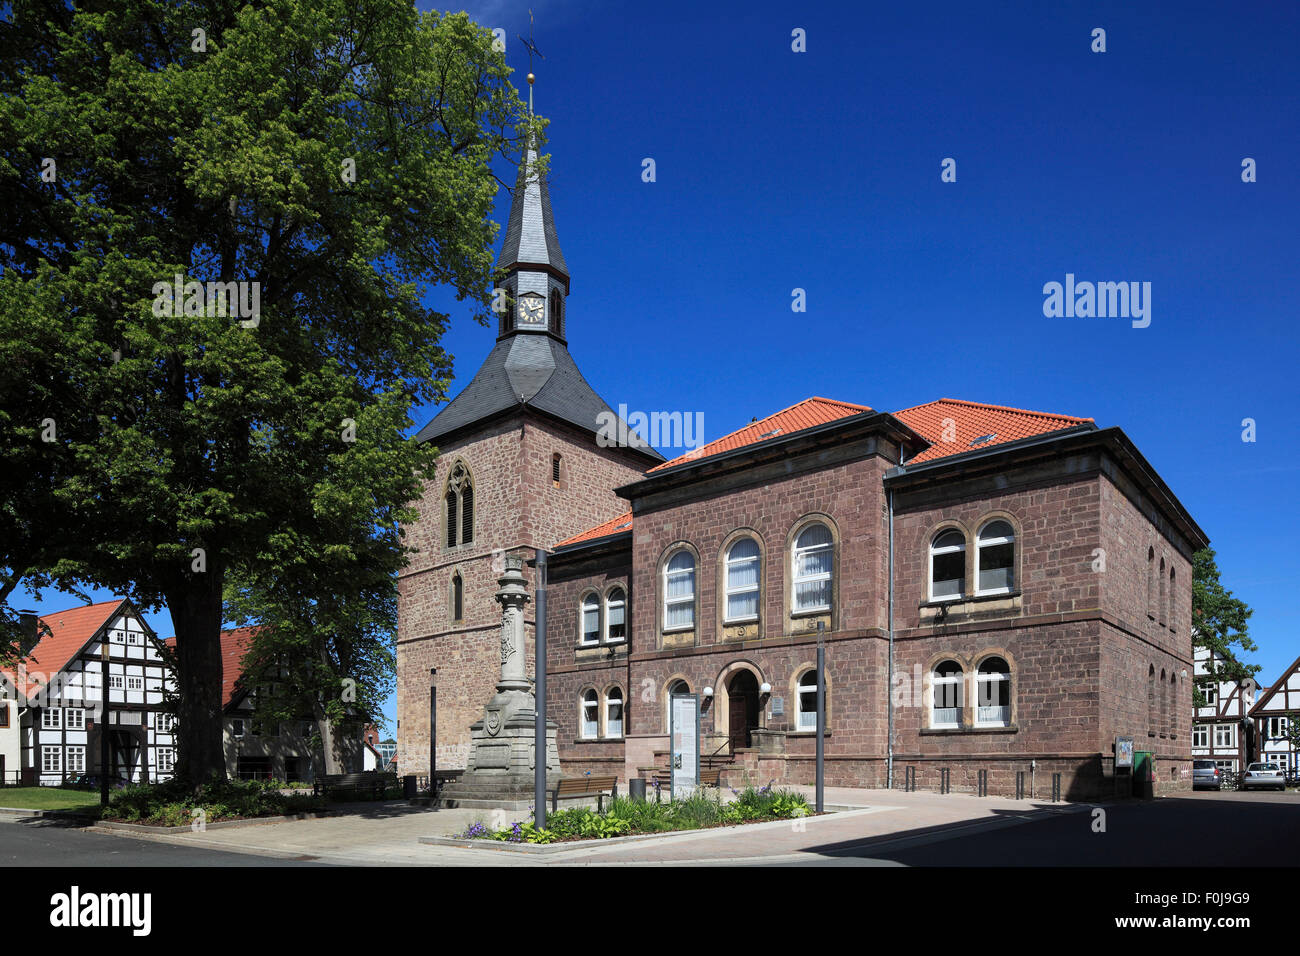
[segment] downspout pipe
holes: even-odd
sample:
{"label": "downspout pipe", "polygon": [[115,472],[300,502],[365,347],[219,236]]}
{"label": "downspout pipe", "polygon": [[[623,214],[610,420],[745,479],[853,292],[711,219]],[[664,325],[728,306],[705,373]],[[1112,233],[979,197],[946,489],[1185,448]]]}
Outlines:
{"label": "downspout pipe", "polygon": [[888,600],[888,684],[886,690],[888,722],[887,747],[887,789],[893,789],[894,755],[894,708],[893,697],[894,657],[894,599],[895,583],[894,560],[894,517],[893,488],[887,489],[888,552],[888,584],[887,588]]}

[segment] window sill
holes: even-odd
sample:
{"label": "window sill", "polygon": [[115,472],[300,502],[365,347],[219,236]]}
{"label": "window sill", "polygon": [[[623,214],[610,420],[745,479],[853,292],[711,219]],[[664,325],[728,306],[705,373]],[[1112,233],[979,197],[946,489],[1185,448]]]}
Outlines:
{"label": "window sill", "polygon": [[808,608],[797,610],[792,610],[789,616],[793,619],[808,617],[830,615],[832,608],[829,606],[818,608]]}
{"label": "window sill", "polygon": [[668,628],[664,628],[661,633],[666,634],[673,634],[694,631],[694,624],[690,624]]}
{"label": "window sill", "polygon": [[624,742],[625,738],[621,736],[618,737],[576,738],[572,741],[576,745],[589,744],[615,743],[620,743]]}
{"label": "window sill", "polygon": [[934,736],[968,734],[984,734],[1017,733],[1019,728],[1016,724],[997,726],[961,726],[953,728],[923,728],[918,732],[923,736]]}

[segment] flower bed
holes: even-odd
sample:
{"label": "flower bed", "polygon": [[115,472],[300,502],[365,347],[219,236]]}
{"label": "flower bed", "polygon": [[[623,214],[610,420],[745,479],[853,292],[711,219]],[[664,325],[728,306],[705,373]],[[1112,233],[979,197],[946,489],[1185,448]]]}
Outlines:
{"label": "flower bed", "polygon": [[595,840],[623,836],[688,830],[803,817],[812,813],[804,796],[796,791],[749,786],[741,790],[732,790],[735,800],[723,802],[718,791],[712,797],[699,790],[686,799],[666,802],[640,801],[622,797],[612,799],[602,813],[587,807],[575,807],[547,814],[546,829],[538,830],[533,819],[517,822],[497,830],[480,821],[473,824],[456,838],[493,840],[505,842],[545,844],[581,840]]}
{"label": "flower bed", "polygon": [[204,823],[232,820],[284,816],[322,809],[326,806],[324,799],[309,795],[284,795],[278,782],[230,781],[205,785],[196,791],[177,780],[156,784],[128,786],[114,793],[101,818],[108,821],[170,827],[191,825],[196,818],[194,811],[201,810]]}

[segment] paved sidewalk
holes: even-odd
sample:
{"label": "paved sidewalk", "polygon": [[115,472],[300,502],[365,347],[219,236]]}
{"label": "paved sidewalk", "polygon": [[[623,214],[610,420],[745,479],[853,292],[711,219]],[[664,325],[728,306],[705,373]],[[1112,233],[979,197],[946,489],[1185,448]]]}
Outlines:
{"label": "paved sidewalk", "polygon": [[[400,802],[358,805],[355,812],[321,819],[286,822],[196,833],[153,835],[149,839],[217,850],[357,866],[651,865],[777,864],[807,862],[862,850],[862,846],[896,847],[934,842],[977,831],[1016,825],[1046,815],[1082,811],[1089,805],[919,792],[826,788],[825,797],[827,808],[842,807],[846,810],[802,821],[690,831],[646,841],[612,844],[586,844],[544,857],[419,844],[419,837],[453,835],[477,820],[491,820],[492,811],[467,809],[433,810]],[[506,813],[500,822],[504,825],[523,815]]]}

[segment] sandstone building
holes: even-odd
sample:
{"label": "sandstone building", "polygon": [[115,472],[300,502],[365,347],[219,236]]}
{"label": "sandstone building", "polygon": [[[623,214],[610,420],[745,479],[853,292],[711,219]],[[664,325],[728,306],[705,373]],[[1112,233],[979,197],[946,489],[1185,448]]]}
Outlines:
{"label": "sandstone building", "polygon": [[815,656],[819,623],[827,650],[827,784],[880,787],[914,774],[918,787],[962,790],[1014,793],[1018,776],[1042,795],[1059,772],[1065,798],[1088,798],[1112,792],[1115,737],[1132,736],[1136,750],[1155,753],[1158,792],[1191,787],[1191,557],[1207,537],[1124,433],[1088,419],[947,399],[891,413],[814,396],[669,462],[636,438],[606,448],[599,424],[613,414],[582,378],[566,348],[569,275],[559,247],[545,183],[527,175],[532,151],[522,166],[499,263],[511,300],[495,346],[474,379],[419,435],[442,450],[436,478],[426,486],[410,536],[420,553],[399,581],[398,703],[404,771],[428,772],[428,671],[438,667],[438,767],[463,766],[470,728],[496,681],[493,555],[549,551],[548,716],[557,723],[564,773],[613,772],[625,781],[665,762],[670,694],[701,695],[703,753],[727,760],[729,784],[750,772],[754,780],[813,781]]}

